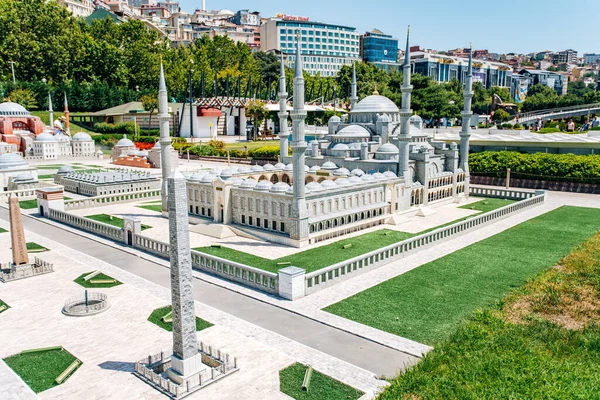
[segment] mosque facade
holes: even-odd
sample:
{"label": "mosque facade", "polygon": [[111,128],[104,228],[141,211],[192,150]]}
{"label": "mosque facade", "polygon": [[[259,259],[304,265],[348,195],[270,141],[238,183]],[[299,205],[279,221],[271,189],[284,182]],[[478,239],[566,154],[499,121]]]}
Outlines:
{"label": "mosque facade", "polygon": [[[189,213],[194,217],[211,219],[215,222],[230,225],[256,238],[299,247],[378,225],[395,222],[395,216],[438,201],[452,201],[468,195],[468,154],[469,124],[462,130],[460,147],[438,142],[422,130],[422,120],[410,110],[410,55],[407,38],[407,55],[405,61],[402,106],[401,110],[390,100],[377,94],[365,98],[359,102],[356,93],[356,76],[354,71],[353,76],[350,114],[342,118],[332,117],[328,124],[329,133],[323,139],[306,143],[304,133],[304,81],[302,75],[302,57],[296,56],[293,109],[290,113],[292,130],[288,131],[287,95],[283,67],[280,80],[281,164],[233,168],[187,174]],[[470,67],[466,82],[464,119],[470,117],[470,97],[472,93],[472,75]],[[160,105],[164,110],[168,105],[163,101]],[[292,156],[288,155],[288,143],[292,150]]]}

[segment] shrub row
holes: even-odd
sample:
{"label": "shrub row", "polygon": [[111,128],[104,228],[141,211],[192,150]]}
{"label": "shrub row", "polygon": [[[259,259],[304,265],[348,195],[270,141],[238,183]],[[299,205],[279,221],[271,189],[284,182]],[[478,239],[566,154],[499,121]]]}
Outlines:
{"label": "shrub row", "polygon": [[224,143],[222,146],[220,141],[211,141],[209,144],[203,145],[180,142],[173,143],[173,148],[182,154],[188,151],[191,155],[202,156],[213,156],[226,157],[228,150],[230,157],[238,158],[244,158],[248,157],[252,158],[271,159],[276,159],[279,154],[279,146],[267,146],[249,150],[247,151],[240,149],[224,149]]}
{"label": "shrub row", "polygon": [[575,182],[581,182],[600,183],[600,155],[549,154],[545,153],[524,154],[516,152],[505,151],[495,152],[488,152],[474,153],[469,156],[470,171],[474,173],[499,176],[505,176],[507,167],[511,169],[511,174],[522,175],[523,178],[538,179],[550,179],[554,178],[562,180],[566,179]]}
{"label": "shrub row", "polygon": [[[136,128],[133,122],[127,122],[125,123],[114,124],[106,123],[96,123],[92,129],[95,132],[102,134],[121,134],[136,135]],[[138,126],[137,133],[146,136],[159,136],[161,132],[157,129],[140,130]]]}

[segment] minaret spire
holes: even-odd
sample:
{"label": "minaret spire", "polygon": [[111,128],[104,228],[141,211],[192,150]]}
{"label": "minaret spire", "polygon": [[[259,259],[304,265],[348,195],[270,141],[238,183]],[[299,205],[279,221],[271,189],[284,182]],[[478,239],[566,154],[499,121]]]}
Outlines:
{"label": "minaret spire", "polygon": [[280,109],[278,115],[279,119],[280,157],[288,157],[288,145],[289,131],[287,122],[288,118],[287,105],[287,98],[288,94],[286,90],[286,84],[285,69],[283,57],[283,52],[281,52],[280,59],[280,68],[279,91],[279,101]]}
{"label": "minaret spire", "polygon": [[402,97],[402,103],[400,113],[400,134],[398,138],[399,142],[399,151],[398,176],[404,176],[406,180],[408,177],[409,145],[410,139],[410,117],[412,116],[411,101],[411,94],[413,87],[411,84],[410,48],[410,27],[409,25],[407,32],[406,48],[403,69],[403,82],[401,87]]}
{"label": "minaret spire", "polygon": [[474,93],[472,89],[473,75],[472,66],[473,62],[472,51],[472,46],[471,44],[469,54],[469,59],[465,84],[464,99],[464,108],[462,114],[462,127],[460,135],[459,162],[459,166],[465,173],[465,195],[469,196],[469,182],[470,176],[468,163],[469,153],[469,141],[471,133],[471,129],[470,125],[473,114],[471,108],[472,100]]}
{"label": "minaret spire", "polygon": [[298,241],[299,247],[308,242],[308,216],[305,198],[305,153],[307,146],[305,139],[305,124],[306,112],[304,108],[305,90],[305,84],[303,76],[303,66],[301,52],[300,35],[298,35],[296,54],[294,85],[293,108],[291,115],[293,123],[292,132],[293,172],[293,192],[292,215],[292,222],[290,228],[290,235],[291,239]]}
{"label": "minaret spire", "polygon": [[356,72],[355,63],[353,63],[352,78],[351,89],[351,93],[350,102],[351,100],[350,110],[353,110],[358,100],[357,93],[357,85]]}
{"label": "minaret spire", "polygon": [[159,110],[158,117],[160,125],[160,137],[159,141],[160,145],[160,151],[162,179],[161,192],[162,208],[163,214],[168,212],[167,204],[168,194],[168,179],[171,174],[172,167],[171,164],[171,154],[172,150],[170,134],[167,92],[163,66],[161,61],[160,70],[158,97],[159,97]]}
{"label": "minaret spire", "polygon": [[70,137],[70,122],[68,104],[66,90],[64,93],[64,107],[65,127],[65,131]]}

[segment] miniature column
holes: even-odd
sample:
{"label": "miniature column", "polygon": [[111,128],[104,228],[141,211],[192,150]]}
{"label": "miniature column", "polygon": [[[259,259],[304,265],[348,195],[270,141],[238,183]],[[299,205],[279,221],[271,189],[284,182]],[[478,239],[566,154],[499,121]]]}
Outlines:
{"label": "miniature column", "polygon": [[9,199],[9,212],[10,222],[11,240],[13,260],[13,264],[16,265],[28,264],[29,260],[26,245],[18,197],[11,195]]}

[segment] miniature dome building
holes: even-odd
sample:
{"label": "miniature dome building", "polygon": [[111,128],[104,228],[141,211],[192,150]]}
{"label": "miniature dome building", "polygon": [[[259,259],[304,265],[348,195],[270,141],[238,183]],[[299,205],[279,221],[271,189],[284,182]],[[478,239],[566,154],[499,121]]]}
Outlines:
{"label": "miniature dome building", "polygon": [[72,150],[74,157],[90,157],[94,156],[95,152],[95,145],[93,140],[91,136],[84,132],[78,132],[71,138]]}
{"label": "miniature dome building", "polygon": [[15,145],[19,151],[24,153],[29,147],[28,145],[35,136],[40,134],[44,131],[44,126],[40,118],[32,115],[29,111],[19,104],[10,101],[8,102],[0,103],[0,141],[9,144]]}

